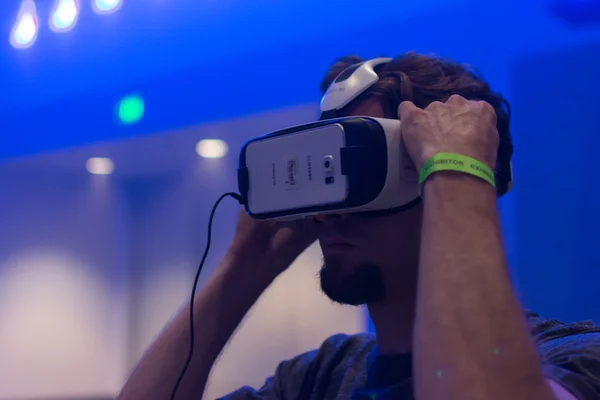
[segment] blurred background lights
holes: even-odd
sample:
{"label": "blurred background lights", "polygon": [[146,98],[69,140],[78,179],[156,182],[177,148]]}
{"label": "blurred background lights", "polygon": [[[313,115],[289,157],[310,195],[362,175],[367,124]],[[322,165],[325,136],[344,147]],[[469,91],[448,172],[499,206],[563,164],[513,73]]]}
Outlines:
{"label": "blurred background lights", "polygon": [[56,0],[51,12],[49,24],[51,29],[56,32],[63,32],[72,29],[76,24],[79,12],[79,0]]}
{"label": "blurred background lights", "polygon": [[87,160],[86,164],[86,168],[91,174],[98,175],[109,175],[113,173],[115,167],[113,162],[110,158],[106,158],[94,157],[96,158],[91,158]]}
{"label": "blurred background lights", "polygon": [[11,32],[10,41],[14,48],[26,48],[32,46],[37,38],[38,28],[38,21],[36,9],[33,0],[23,0],[16,20]]}
{"label": "blurred background lights", "polygon": [[221,140],[217,139],[206,139],[198,142],[196,146],[196,151],[199,156],[206,158],[221,158],[225,156],[228,152],[228,148],[227,143]]}
{"label": "blurred background lights", "polygon": [[122,4],[122,0],[92,0],[93,8],[96,13],[103,14],[108,14],[116,11],[120,8]]}
{"label": "blurred background lights", "polygon": [[144,101],[140,96],[136,95],[129,95],[120,100],[120,101],[117,105],[117,115],[119,119],[122,123],[127,125],[135,123],[142,119],[145,109]]}

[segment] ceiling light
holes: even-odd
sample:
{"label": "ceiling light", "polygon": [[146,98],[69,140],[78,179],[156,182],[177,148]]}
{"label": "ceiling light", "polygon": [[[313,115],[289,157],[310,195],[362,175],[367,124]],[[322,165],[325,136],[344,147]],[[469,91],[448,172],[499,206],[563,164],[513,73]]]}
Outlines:
{"label": "ceiling light", "polygon": [[109,175],[113,173],[114,169],[114,164],[112,160],[108,158],[102,158],[94,157],[96,158],[91,158],[87,160],[86,164],[86,168],[91,174],[98,175]]}
{"label": "ceiling light", "polygon": [[138,95],[129,95],[120,100],[116,108],[117,115],[119,119],[123,124],[128,125],[133,124],[138,122],[142,119],[144,115],[145,109],[144,101],[142,97]]}
{"label": "ceiling light", "polygon": [[93,0],[92,3],[94,11],[99,14],[107,14],[112,13],[118,10],[122,5],[122,0]]}
{"label": "ceiling light", "polygon": [[79,11],[79,0],[56,0],[50,16],[50,28],[56,32],[64,32],[73,28],[77,22]]}
{"label": "ceiling light", "polygon": [[198,142],[196,146],[196,151],[199,156],[206,158],[221,158],[225,156],[228,151],[228,147],[227,143],[221,140],[217,139],[206,139]]}
{"label": "ceiling light", "polygon": [[16,48],[26,48],[32,46],[35,42],[38,32],[38,20],[36,8],[33,0],[23,0],[15,23],[12,29],[10,39],[11,44]]}

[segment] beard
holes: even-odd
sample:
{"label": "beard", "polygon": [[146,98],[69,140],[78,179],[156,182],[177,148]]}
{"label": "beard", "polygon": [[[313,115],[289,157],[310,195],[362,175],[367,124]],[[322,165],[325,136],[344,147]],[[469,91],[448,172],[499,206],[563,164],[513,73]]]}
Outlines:
{"label": "beard", "polygon": [[326,257],[319,274],[322,292],[333,301],[340,304],[356,306],[380,302],[385,299],[386,292],[382,273],[381,269],[377,264],[362,262],[352,266],[345,265],[341,260],[335,257]]}

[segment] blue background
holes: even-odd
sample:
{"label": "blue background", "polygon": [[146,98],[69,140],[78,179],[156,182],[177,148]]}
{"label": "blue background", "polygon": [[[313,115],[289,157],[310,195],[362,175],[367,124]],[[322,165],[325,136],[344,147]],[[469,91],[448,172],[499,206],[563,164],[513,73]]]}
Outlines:
{"label": "blue background", "polygon": [[[395,55],[407,50],[431,51],[473,64],[513,102],[516,188],[502,204],[508,255],[517,290],[528,306],[562,319],[599,318],[600,257],[597,249],[600,214],[596,205],[599,193],[595,157],[600,144],[598,121],[600,77],[600,29],[596,23],[598,2],[503,1],[372,1],[262,0],[182,1],[126,1],[122,10],[111,16],[99,17],[85,3],[78,26],[66,35],[49,32],[44,19],[37,43],[31,49],[15,50],[5,39],[0,42],[0,158],[9,158],[88,143],[130,137],[319,100],[318,85],[325,69],[336,57],[354,53],[362,56]],[[115,122],[114,107],[118,100],[129,93],[140,93],[146,101],[146,117],[138,124],[124,127]],[[8,37],[20,2],[9,0],[0,3],[0,33]],[[38,1],[39,11],[46,18],[51,2]]]}

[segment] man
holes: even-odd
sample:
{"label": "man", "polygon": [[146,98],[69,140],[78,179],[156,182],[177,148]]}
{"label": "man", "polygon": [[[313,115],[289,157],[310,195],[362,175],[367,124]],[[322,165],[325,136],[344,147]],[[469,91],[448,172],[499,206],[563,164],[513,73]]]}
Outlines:
{"label": "man", "polygon": [[[370,217],[339,214],[300,221],[293,226],[254,221],[241,212],[233,242],[211,278],[195,298],[196,350],[177,397],[181,399],[200,398],[212,365],[240,321],[265,288],[314,240],[319,239],[325,262],[320,274],[322,291],[334,301],[354,305],[366,304],[376,328],[376,335],[336,335],[326,340],[320,349],[281,363],[261,389],[241,388],[224,399],[281,399],[316,400],[343,399],[496,400],[532,399],[587,400],[600,399],[600,329],[587,322],[569,325],[524,313],[511,288],[501,238],[494,186],[478,177],[462,172],[441,171],[431,174],[422,186],[423,202],[406,211]],[[379,82],[344,108],[344,114],[402,119],[402,137],[408,154],[418,170],[434,155],[445,152],[467,156],[495,169],[499,140],[510,141],[508,104],[465,66],[437,58],[408,52],[378,69]],[[189,336],[189,309],[183,310],[148,351],[121,392],[120,399],[168,399],[187,355]],[[351,56],[334,65],[321,87],[324,91],[340,72],[361,60]],[[507,185],[496,176],[498,188]]]}

